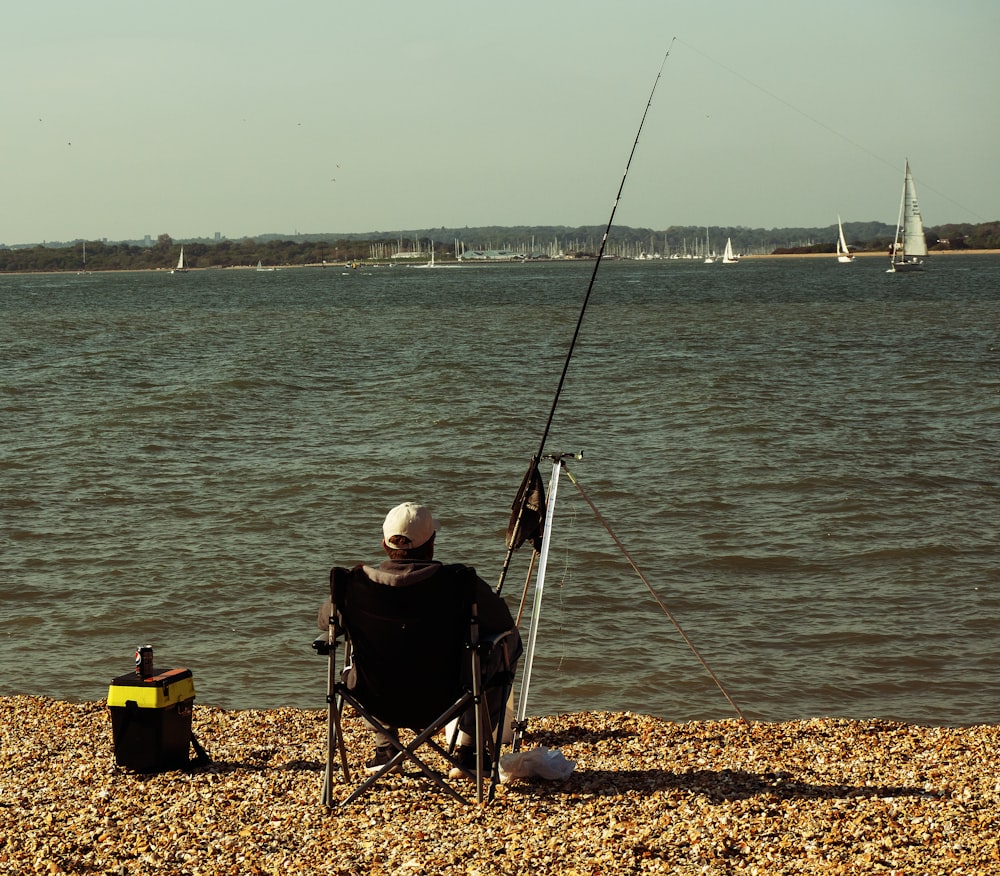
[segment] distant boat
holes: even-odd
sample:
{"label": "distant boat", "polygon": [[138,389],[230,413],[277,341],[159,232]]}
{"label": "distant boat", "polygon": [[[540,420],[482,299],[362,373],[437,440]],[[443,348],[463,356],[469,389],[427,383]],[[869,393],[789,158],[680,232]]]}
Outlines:
{"label": "distant boat", "polygon": [[837,243],[837,249],[838,261],[841,263],[854,263],[856,257],[850,253],[845,238],[840,216],[838,214],[838,225],[839,235]]}
{"label": "distant boat", "polygon": [[703,264],[712,264],[716,261],[710,250],[709,235],[708,228],[706,228],[706,253]]}
{"label": "distant boat", "polygon": [[914,183],[907,159],[905,164],[903,189],[895,238],[890,253],[890,265],[888,272],[893,273],[923,271],[922,260],[927,254],[926,241]]}
{"label": "distant boat", "polygon": [[276,269],[274,267],[270,267],[266,268],[262,266],[262,262],[259,261],[257,266],[256,271],[261,272],[272,272]]}
{"label": "distant boat", "polygon": [[176,273],[185,273],[188,269],[184,265],[184,249],[182,245],[176,267],[170,271],[171,274]]}
{"label": "distant boat", "polygon": [[727,238],[727,242],[722,262],[724,264],[731,264],[738,263],[739,258],[734,255],[731,242],[731,238]]}
{"label": "distant boat", "polygon": [[435,252],[433,243],[432,241],[430,249],[430,258],[428,262],[424,264],[413,266],[419,268],[435,268]]}
{"label": "distant boat", "polygon": [[87,242],[83,241],[82,246],[82,265],[81,269],[77,273],[80,275],[90,273],[86,268],[86,243]]}

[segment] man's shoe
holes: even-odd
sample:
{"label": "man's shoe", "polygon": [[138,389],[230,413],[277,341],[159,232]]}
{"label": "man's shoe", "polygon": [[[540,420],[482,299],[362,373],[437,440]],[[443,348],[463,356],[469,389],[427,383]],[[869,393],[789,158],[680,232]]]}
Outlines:
{"label": "man's shoe", "polygon": [[[476,765],[476,755],[474,746],[460,745],[453,754],[458,765],[452,767],[449,773],[449,779],[475,777]],[[484,777],[489,777],[492,765],[489,757],[484,751],[483,758],[483,771]]]}
{"label": "man's shoe", "polygon": [[[374,756],[364,765],[365,773],[372,774],[376,773],[392,759],[397,751],[391,746],[376,746]],[[398,765],[391,770],[394,771],[398,770]]]}

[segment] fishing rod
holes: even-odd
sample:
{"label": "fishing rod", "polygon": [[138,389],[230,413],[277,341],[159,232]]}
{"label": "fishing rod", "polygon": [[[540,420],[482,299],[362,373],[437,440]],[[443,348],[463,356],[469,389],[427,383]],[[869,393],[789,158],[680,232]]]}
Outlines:
{"label": "fishing rod", "polygon": [[[540,549],[542,522],[545,512],[544,490],[537,467],[552,425],[571,361],[582,327],[584,318],[603,257],[615,215],[649,110],[668,57],[675,41],[675,36],[668,47],[656,76],[632,145],[604,233],[586,291],[537,451],[532,457],[515,499],[513,512],[507,533],[507,551],[500,574],[497,593],[501,592],[508,573],[513,553],[527,540],[531,540],[536,548]],[[530,530],[525,525],[525,512],[529,508],[533,517],[529,522]]]}
{"label": "fishing rod", "polygon": [[601,242],[599,250],[583,301],[576,325],[557,386],[549,413],[535,457],[541,456],[552,424],[574,350],[581,331],[584,317],[604,254],[616,212],[647,116],[651,107],[654,95],[675,38],[673,38],[664,57],[648,98],[622,177]]}

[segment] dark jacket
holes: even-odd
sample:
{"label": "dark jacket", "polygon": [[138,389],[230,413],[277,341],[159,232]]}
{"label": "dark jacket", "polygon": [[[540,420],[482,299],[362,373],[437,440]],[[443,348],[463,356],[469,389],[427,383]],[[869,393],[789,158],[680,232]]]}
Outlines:
{"label": "dark jacket", "polygon": [[[390,587],[405,587],[431,578],[442,569],[443,564],[436,560],[424,561],[403,561],[387,560],[376,566],[364,565],[363,570],[368,578],[377,583]],[[482,579],[476,574],[476,595],[478,606],[480,634],[486,637],[514,628],[515,623],[506,602]],[[320,629],[327,630],[331,603],[329,599],[320,609],[317,623]],[[470,569],[473,575],[476,570]]]}
{"label": "dark jacket", "polygon": [[[482,669],[488,677],[515,664],[521,652],[520,638],[506,603],[468,566],[430,561],[386,561],[376,567],[335,568],[331,573],[331,591],[353,647],[353,659],[342,674],[347,686],[371,713],[390,726],[425,727],[458,698],[467,681],[466,644],[470,632],[468,606],[473,593],[477,607],[477,632],[481,640],[513,630],[504,648],[491,648]],[[333,602],[329,600],[320,610],[318,622],[321,629],[327,629]],[[493,721],[499,721],[500,702],[490,704]]]}

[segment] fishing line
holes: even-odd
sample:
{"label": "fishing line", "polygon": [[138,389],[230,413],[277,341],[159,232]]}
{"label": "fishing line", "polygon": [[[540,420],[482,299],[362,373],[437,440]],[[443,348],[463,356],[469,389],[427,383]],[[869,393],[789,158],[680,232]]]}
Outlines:
{"label": "fishing line", "polygon": [[597,519],[609,534],[629,564],[649,591],[656,603],[668,618],[713,681],[736,712],[743,723],[750,725],[740,708],[732,698],[716,675],[682,627],[677,619],[660,597],[609,524],[596,507],[579,482],[568,468],[563,465],[563,471],[594,513]]}
{"label": "fishing line", "polygon": [[[871,158],[898,172],[898,162],[890,160],[873,152],[853,139],[805,111],[729,66],[709,55],[695,46],[683,40],[677,40],[683,45],[700,55],[707,60],[816,125],[859,150]],[[972,216],[976,217],[982,221],[988,221],[973,210],[927,184],[922,176],[920,180],[921,188],[932,192]]]}

